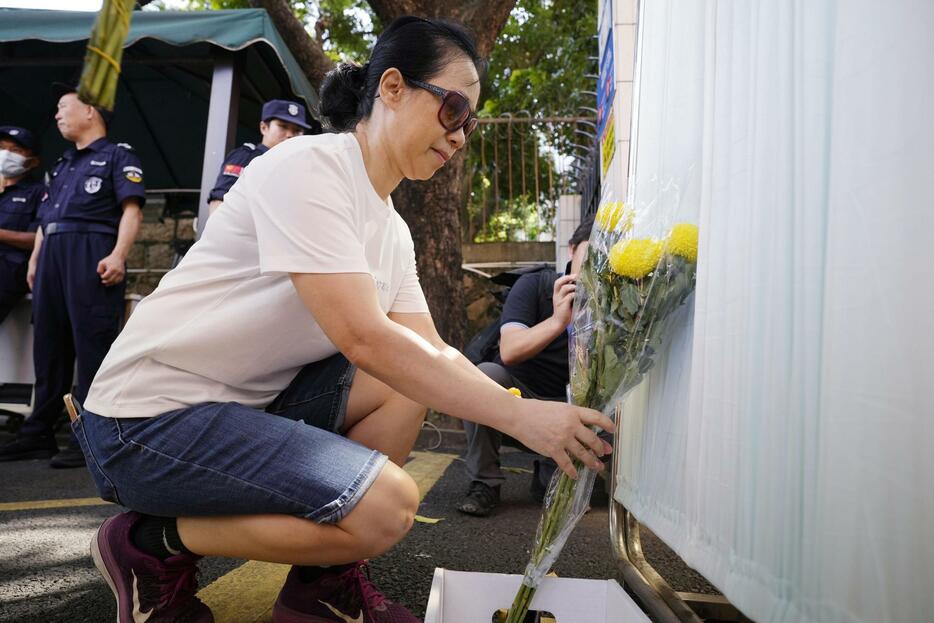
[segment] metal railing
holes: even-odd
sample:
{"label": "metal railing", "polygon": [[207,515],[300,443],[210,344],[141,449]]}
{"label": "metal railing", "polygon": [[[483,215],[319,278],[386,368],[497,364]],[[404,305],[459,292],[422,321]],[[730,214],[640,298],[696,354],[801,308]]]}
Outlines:
{"label": "metal railing", "polygon": [[579,193],[580,144],[578,144],[580,128],[593,123],[595,116],[532,116],[525,110],[490,118],[481,118],[465,164],[465,211],[463,220],[465,241],[497,241],[532,239],[549,239],[554,232],[554,220],[560,195]]}

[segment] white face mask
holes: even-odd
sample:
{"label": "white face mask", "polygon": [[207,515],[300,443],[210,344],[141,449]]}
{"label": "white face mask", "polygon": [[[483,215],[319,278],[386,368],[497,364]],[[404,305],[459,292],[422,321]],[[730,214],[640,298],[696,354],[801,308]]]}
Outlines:
{"label": "white face mask", "polygon": [[0,174],[4,177],[19,177],[26,173],[29,169],[26,165],[27,157],[8,150],[0,150]]}

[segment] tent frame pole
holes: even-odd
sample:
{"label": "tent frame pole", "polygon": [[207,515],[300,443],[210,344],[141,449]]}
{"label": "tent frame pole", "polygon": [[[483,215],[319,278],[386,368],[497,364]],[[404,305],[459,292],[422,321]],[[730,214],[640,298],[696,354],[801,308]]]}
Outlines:
{"label": "tent frame pole", "polygon": [[239,98],[239,86],[242,64],[234,53],[219,50],[215,55],[211,87],[199,200],[197,237],[200,237],[209,216],[208,196],[213,187],[223,163],[223,159],[230,149],[235,137],[237,122]]}

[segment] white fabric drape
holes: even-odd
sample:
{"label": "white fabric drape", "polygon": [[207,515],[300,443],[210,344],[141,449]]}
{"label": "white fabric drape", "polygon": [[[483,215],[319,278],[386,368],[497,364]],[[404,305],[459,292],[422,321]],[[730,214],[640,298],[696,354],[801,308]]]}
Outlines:
{"label": "white fabric drape", "polygon": [[699,222],[701,232],[697,292],[652,373],[624,404],[618,499],[720,589],[748,616],[760,622],[934,622],[934,236],[934,1],[871,2],[867,0],[644,0],[639,18],[641,33],[633,135],[631,197],[643,226],[682,219]]}

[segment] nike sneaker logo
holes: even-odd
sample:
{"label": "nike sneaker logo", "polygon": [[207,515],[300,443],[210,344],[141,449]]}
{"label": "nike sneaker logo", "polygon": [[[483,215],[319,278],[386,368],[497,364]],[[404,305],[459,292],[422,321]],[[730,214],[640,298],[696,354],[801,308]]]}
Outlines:
{"label": "nike sneaker logo", "polygon": [[138,579],[135,573],[135,570],[131,570],[133,581],[132,586],[133,610],[132,614],[134,623],[144,623],[149,620],[152,615],[153,609],[151,608],[144,613],[141,609],[141,605],[139,600]]}
{"label": "nike sneaker logo", "polygon": [[169,544],[167,540],[166,528],[163,528],[163,533],[162,537],[164,546],[171,555],[176,556],[180,555],[182,551],[173,549]]}
{"label": "nike sneaker logo", "polygon": [[353,618],[341,612],[329,604],[322,600],[318,601],[342,621],[349,623],[364,623],[363,613],[362,609],[356,618]]}

